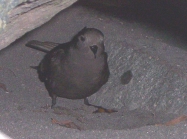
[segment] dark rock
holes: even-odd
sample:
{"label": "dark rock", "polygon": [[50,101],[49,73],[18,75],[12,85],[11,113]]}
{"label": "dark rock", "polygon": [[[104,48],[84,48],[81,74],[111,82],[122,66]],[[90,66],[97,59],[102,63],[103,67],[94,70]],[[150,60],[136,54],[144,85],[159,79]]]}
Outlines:
{"label": "dark rock", "polygon": [[121,77],[121,83],[125,85],[126,84],[128,84],[131,80],[133,76],[132,72],[130,71],[132,70],[127,70],[129,71],[124,72],[122,76]]}

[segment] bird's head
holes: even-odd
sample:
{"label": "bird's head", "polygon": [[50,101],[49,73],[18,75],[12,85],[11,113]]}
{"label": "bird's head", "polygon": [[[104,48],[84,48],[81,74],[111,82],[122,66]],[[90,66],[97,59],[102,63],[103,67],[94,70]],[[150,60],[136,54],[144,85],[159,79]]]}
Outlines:
{"label": "bird's head", "polygon": [[85,28],[87,27],[83,28],[74,38],[76,43],[75,47],[81,51],[84,55],[90,56],[94,58],[96,58],[102,54],[103,54],[104,50],[104,37],[103,33],[99,30],[94,28]]}

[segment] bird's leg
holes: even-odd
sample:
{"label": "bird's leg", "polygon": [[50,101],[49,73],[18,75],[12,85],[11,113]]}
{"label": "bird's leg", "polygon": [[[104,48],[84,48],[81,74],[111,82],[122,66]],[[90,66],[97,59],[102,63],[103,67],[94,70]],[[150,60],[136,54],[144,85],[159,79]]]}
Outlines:
{"label": "bird's leg", "polygon": [[54,107],[56,104],[56,100],[57,96],[53,94],[51,98],[52,98],[52,103],[51,108],[55,108]]}
{"label": "bird's leg", "polygon": [[112,109],[108,109],[104,108],[101,106],[97,106],[89,103],[88,98],[84,98],[84,104],[88,106],[92,106],[98,109],[92,113],[109,113],[118,112],[116,110]]}

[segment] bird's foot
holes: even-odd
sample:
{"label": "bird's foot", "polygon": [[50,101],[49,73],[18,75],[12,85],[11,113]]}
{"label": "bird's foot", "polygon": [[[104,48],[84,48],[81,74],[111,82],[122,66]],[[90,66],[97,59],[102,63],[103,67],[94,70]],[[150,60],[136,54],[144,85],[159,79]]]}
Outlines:
{"label": "bird's foot", "polygon": [[88,106],[92,106],[98,109],[92,113],[111,113],[118,112],[116,110],[112,109],[107,109],[100,106],[97,106],[89,103],[87,98],[84,99],[84,104]]}

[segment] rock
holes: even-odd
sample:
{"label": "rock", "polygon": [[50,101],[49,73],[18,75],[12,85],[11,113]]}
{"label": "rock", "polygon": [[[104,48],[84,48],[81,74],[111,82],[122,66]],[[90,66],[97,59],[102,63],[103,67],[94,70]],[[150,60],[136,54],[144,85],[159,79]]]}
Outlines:
{"label": "rock", "polygon": [[[4,48],[17,39],[29,31],[37,27],[38,27],[48,21],[55,15],[62,10],[68,7],[77,1],[78,0],[40,0],[34,1],[36,0],[30,0],[26,2],[24,1],[26,0],[20,1],[22,2],[10,0],[5,3],[5,5],[4,6],[2,2],[0,5],[5,8],[0,11],[3,11],[1,15],[0,26],[1,31],[0,34],[0,38],[5,38],[0,40],[0,50]],[[13,10],[9,7],[14,7]],[[4,7],[8,7],[9,8],[6,8]]]}

